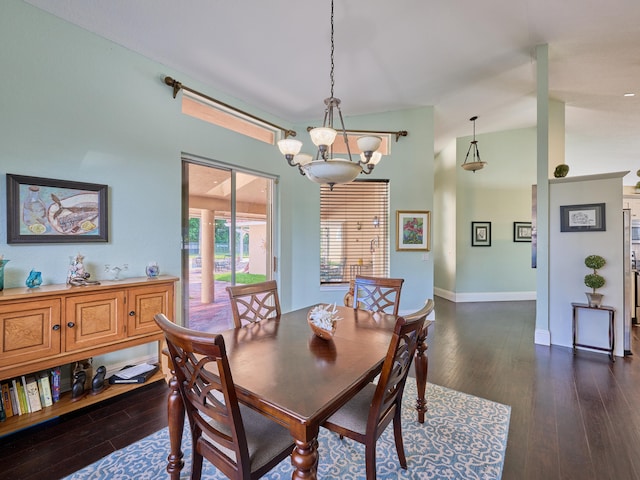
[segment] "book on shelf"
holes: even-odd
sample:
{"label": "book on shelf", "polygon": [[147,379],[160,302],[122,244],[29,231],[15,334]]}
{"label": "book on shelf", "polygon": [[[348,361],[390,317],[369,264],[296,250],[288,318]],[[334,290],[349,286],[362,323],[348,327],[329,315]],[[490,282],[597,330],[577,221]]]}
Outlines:
{"label": "book on shelf", "polygon": [[[158,365],[147,365],[144,372],[133,376],[125,375],[121,377],[116,374],[112,375],[109,379],[109,384],[113,385],[116,384],[139,384],[144,383],[152,376],[158,371]],[[120,371],[123,372],[135,366],[126,366]]]}
{"label": "book on shelf", "polygon": [[29,413],[28,402],[26,398],[26,391],[24,387],[26,381],[23,383],[19,377],[16,381],[16,386],[17,396],[20,407],[21,414],[25,414]]}
{"label": "book on shelf", "polygon": [[11,379],[12,385],[10,391],[12,395],[13,405],[15,414],[18,415],[22,415],[22,411],[19,396],[19,391],[18,391],[16,379]]}
{"label": "book on shelf", "polygon": [[53,404],[52,395],[48,372],[44,371],[38,374],[38,385],[40,393],[41,401],[43,407],[48,407]]}
{"label": "book on shelf", "polygon": [[27,393],[27,382],[25,377],[24,375],[20,377],[19,385],[21,385],[21,391],[23,395],[23,413],[31,413],[31,409]]}
{"label": "book on shelf", "polygon": [[0,422],[4,422],[6,419],[6,413],[4,407],[4,402],[1,396],[0,399]]}
{"label": "book on shelf", "polygon": [[26,387],[25,387],[27,398],[29,405],[29,409],[30,413],[36,412],[41,410],[42,408],[37,380],[36,380],[35,376],[27,376],[26,379]]}
{"label": "book on shelf", "polygon": [[51,380],[52,400],[54,403],[59,401],[60,397],[61,368],[59,367],[54,367],[51,372]]}
{"label": "book on shelf", "polygon": [[14,415],[13,410],[13,406],[11,398],[9,383],[7,382],[3,382],[0,387],[2,395],[2,400],[5,412],[7,418]]}

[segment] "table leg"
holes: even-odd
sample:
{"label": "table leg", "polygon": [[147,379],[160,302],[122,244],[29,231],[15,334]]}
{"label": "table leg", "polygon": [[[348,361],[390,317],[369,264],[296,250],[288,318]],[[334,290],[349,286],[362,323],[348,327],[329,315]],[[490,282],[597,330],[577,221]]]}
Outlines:
{"label": "table leg", "polygon": [[426,352],[428,347],[426,343],[426,338],[431,321],[428,321],[423,328],[418,337],[415,358],[416,381],[417,387],[417,392],[416,409],[418,413],[418,419],[419,423],[424,423],[425,415],[427,408],[425,396],[427,380],[428,366],[428,357]]}
{"label": "table leg", "polygon": [[168,427],[170,442],[170,452],[167,458],[168,464],[166,469],[170,476],[171,480],[179,480],[181,471],[184,466],[183,455],[181,448],[184,424],[185,414],[184,404],[179,391],[178,380],[173,375],[169,383],[170,391],[168,397]]}
{"label": "table leg", "polygon": [[317,474],[318,455],[317,448],[318,444],[317,437],[317,431],[316,436],[311,441],[307,442],[295,439],[295,445],[291,457],[291,463],[294,468],[294,471],[292,475],[292,480],[317,480]]}

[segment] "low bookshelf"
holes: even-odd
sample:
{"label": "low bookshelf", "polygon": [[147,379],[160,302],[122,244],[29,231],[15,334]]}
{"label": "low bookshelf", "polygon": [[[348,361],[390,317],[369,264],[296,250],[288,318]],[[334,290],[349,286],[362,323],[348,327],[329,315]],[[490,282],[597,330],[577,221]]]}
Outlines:
{"label": "low bookshelf", "polygon": [[105,381],[106,388],[101,392],[95,395],[90,392],[77,400],[72,400],[70,391],[60,394],[60,400],[49,407],[44,407],[40,410],[36,412],[8,417],[5,421],[0,423],[0,437],[46,421],[89,406],[145,386],[158,381],[164,381],[165,377],[160,369],[155,374],[148,379],[145,383],[133,384],[122,384],[110,385]]}

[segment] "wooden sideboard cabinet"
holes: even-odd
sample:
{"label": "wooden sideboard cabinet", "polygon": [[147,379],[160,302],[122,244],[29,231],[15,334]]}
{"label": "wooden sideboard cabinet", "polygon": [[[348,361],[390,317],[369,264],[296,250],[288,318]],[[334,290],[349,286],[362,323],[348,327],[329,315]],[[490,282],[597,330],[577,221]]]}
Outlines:
{"label": "wooden sideboard cabinet", "polygon": [[[98,285],[81,286],[53,285],[42,286],[34,289],[22,288],[13,288],[0,291],[0,382],[6,380],[103,354],[146,343],[157,342],[159,355],[163,337],[153,318],[156,313],[164,313],[172,320],[176,312],[174,306],[176,277],[160,276],[152,280],[145,277],[102,282]],[[9,417],[5,422],[0,423],[0,436],[122,393],[141,385],[118,385],[109,387],[98,395],[88,395],[73,403],[67,394],[59,402],[38,412]],[[150,381],[164,379],[160,371]]]}

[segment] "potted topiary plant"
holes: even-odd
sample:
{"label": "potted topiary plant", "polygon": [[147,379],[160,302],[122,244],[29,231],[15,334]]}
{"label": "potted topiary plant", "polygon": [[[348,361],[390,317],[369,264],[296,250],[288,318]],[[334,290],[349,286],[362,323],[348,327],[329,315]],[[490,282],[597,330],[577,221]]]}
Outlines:
{"label": "potted topiary plant", "polygon": [[606,263],[605,259],[598,255],[590,255],[585,258],[585,264],[588,268],[593,269],[593,273],[585,275],[584,282],[586,286],[592,289],[592,292],[585,292],[588,299],[589,306],[597,308],[601,305],[603,294],[596,293],[596,289],[600,288],[605,285],[605,280],[602,276],[598,274],[597,270],[601,269]]}

